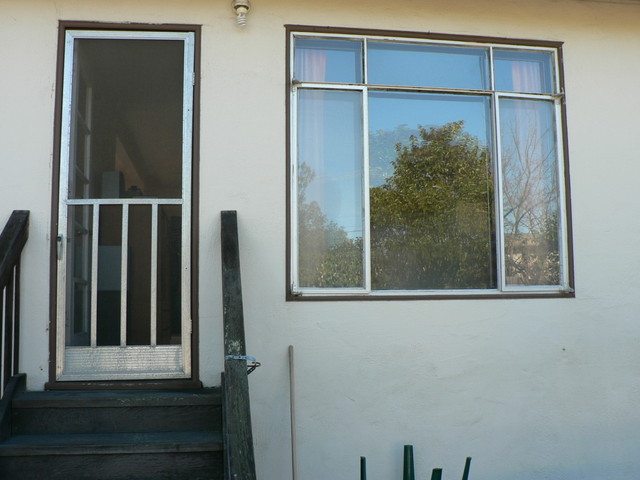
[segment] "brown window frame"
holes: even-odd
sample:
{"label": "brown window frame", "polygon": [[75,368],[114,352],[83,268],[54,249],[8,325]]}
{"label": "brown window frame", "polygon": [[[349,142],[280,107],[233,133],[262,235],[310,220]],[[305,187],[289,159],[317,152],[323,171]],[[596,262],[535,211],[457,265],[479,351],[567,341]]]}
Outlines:
{"label": "brown window frame", "polygon": [[[339,301],[362,300],[399,300],[470,299],[522,298],[550,298],[575,297],[572,231],[569,159],[566,114],[566,102],[564,80],[562,42],[554,41],[511,38],[499,38],[487,36],[453,35],[449,34],[335,27],[324,27],[304,25],[285,25],[286,41],[286,113],[287,119],[286,142],[286,177],[287,181],[286,202],[286,293],[285,297],[287,301]],[[299,290],[293,283],[293,269],[295,263],[292,258],[293,247],[292,243],[296,241],[293,237],[292,215],[293,204],[292,191],[294,154],[292,144],[293,129],[292,98],[297,85],[292,82],[293,52],[292,37],[297,34],[310,37],[316,34],[327,34],[339,36],[364,37],[392,37],[398,39],[432,40],[461,43],[486,44],[546,48],[555,50],[557,61],[558,94],[560,98],[560,114],[556,117],[562,137],[561,144],[563,175],[561,179],[563,195],[561,199],[566,219],[564,225],[564,242],[566,253],[564,268],[566,283],[564,288],[552,291],[527,291],[526,286],[517,291],[497,290],[475,291],[471,293],[449,293],[445,290],[426,293],[419,291],[394,294],[392,290],[380,295],[371,290],[360,294],[335,294],[328,292],[313,294]]]}

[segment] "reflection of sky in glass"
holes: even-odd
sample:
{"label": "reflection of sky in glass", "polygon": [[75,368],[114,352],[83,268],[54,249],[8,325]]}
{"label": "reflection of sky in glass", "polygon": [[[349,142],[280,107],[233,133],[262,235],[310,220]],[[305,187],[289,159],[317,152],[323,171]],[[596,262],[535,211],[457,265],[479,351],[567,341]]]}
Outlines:
{"label": "reflection of sky in glass", "polygon": [[554,92],[552,73],[552,56],[551,52],[546,52],[494,49],[495,86],[497,90],[533,93],[550,93]]}
{"label": "reflection of sky in glass", "polygon": [[491,135],[490,108],[489,98],[482,96],[384,92],[371,92],[369,96],[369,118],[371,187],[384,183],[385,178],[394,172],[391,163],[395,158],[395,143],[409,144],[409,135],[418,135],[418,125],[428,128],[437,127],[453,122],[463,120],[465,132],[478,138],[483,145],[489,146]]}
{"label": "reflection of sky in glass", "polygon": [[360,83],[362,79],[362,41],[327,39],[301,38],[296,40],[295,63],[295,78],[299,81],[314,82]]}
{"label": "reflection of sky in glass", "polygon": [[351,238],[361,237],[363,225],[362,213],[362,165],[363,159],[362,136],[362,108],[360,92],[336,91],[301,90],[299,98],[299,115],[300,127],[298,132],[299,166],[306,163],[312,170],[315,176],[305,191],[307,203],[316,202],[329,221],[333,221],[343,228]]}
{"label": "reflection of sky in glass", "polygon": [[473,48],[450,46],[387,42],[368,42],[368,83],[376,84],[474,89],[486,89],[488,85],[488,60],[486,48]]}

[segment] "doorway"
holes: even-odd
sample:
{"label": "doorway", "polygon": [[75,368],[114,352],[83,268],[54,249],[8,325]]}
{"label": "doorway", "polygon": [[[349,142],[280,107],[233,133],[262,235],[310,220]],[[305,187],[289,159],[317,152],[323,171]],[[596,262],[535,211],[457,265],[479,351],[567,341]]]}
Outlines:
{"label": "doorway", "polygon": [[90,30],[68,30],[65,34],[57,245],[56,381],[169,379],[191,377],[191,277],[192,143],[194,88],[194,32]]}

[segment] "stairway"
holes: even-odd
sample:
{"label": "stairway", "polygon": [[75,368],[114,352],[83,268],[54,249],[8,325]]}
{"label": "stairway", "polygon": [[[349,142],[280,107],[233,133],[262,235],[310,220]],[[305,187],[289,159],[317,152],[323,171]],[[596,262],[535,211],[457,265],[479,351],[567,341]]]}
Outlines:
{"label": "stairway", "polygon": [[14,397],[11,406],[11,436],[0,444],[0,479],[7,480],[223,480],[222,397],[219,389],[198,389],[194,390],[120,390],[20,392]]}

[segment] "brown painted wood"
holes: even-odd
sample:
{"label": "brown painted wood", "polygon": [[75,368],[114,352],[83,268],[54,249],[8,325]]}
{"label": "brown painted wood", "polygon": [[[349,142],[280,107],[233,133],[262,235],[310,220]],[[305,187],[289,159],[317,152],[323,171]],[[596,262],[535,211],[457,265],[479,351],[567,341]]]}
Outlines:
{"label": "brown painted wood", "polygon": [[121,390],[162,389],[175,389],[179,390],[201,388],[203,383],[198,380],[151,380],[147,381],[88,381],[66,382],[52,381],[45,384],[45,390],[76,390],[80,389],[93,390]]}
{"label": "brown painted wood", "polygon": [[12,433],[16,435],[25,435],[54,432],[62,434],[115,433],[124,431],[133,432],[157,432],[206,431],[221,430],[221,405],[141,407],[122,407],[48,408],[27,410],[18,408],[14,405],[12,411]]}
{"label": "brown painted wood", "polygon": [[28,238],[28,229],[29,211],[13,211],[0,236],[0,288],[6,285],[13,273],[13,269],[18,262],[23,248]]}
{"label": "brown painted wood", "polygon": [[101,480],[163,480],[223,480],[223,448],[221,426],[221,388],[204,389],[173,391],[164,390],[122,391],[68,391],[22,392],[15,395],[10,405],[12,428],[11,436],[0,444],[0,478],[4,480],[65,480],[94,479],[97,471]]}
{"label": "brown painted wood", "polygon": [[222,480],[223,474],[222,451],[169,453],[121,453],[82,455],[75,455],[68,450],[66,454],[6,457],[0,460],[0,477],[4,480],[91,480],[105,480]]}
{"label": "brown painted wood", "polygon": [[[12,274],[5,285],[4,324],[4,338],[2,362],[2,366],[4,382],[3,389],[13,374],[13,367],[12,362],[14,357],[13,352],[13,345],[14,321],[18,321],[14,316],[13,308],[14,304],[14,276]],[[0,306],[0,310],[2,310],[1,305]]]}
{"label": "brown painted wood", "polygon": [[222,278],[223,307],[224,319],[224,341],[225,355],[246,355],[242,295],[238,236],[237,229],[237,213],[233,211],[222,211],[221,216]]}
{"label": "brown painted wood", "polygon": [[[13,211],[0,236],[0,313],[3,313],[4,320],[4,335],[3,354],[0,360],[4,380],[3,387],[7,385],[12,376],[18,372],[19,324],[20,319],[19,308],[20,258],[28,237],[29,211]],[[4,291],[4,301],[2,296]]]}
{"label": "brown painted wood", "polygon": [[14,287],[14,312],[13,335],[14,340],[13,347],[13,368],[12,375],[15,375],[19,373],[19,363],[20,341],[20,269],[20,263],[19,261],[15,268],[15,277],[16,281]]}
{"label": "brown painted wood", "polygon": [[198,432],[136,432],[114,433],[78,434],[71,435],[59,434],[25,435],[15,435],[0,445],[0,457],[20,456],[31,457],[46,455],[93,455],[116,454],[151,453],[205,452],[220,451],[222,447],[220,432],[202,431]]}
{"label": "brown painted wood", "polygon": [[4,441],[11,435],[12,403],[14,396],[25,389],[26,381],[26,374],[19,374],[13,376],[9,381],[6,386],[3,397],[0,401],[0,442]]}
{"label": "brown painted wood", "polygon": [[387,36],[401,38],[472,42],[477,43],[516,44],[526,46],[533,46],[557,48],[564,42],[556,41],[516,38],[486,36],[442,33],[426,31],[406,31],[339,27],[300,25],[289,24],[284,26],[287,32],[326,33],[380,36]]}
{"label": "brown painted wood", "polygon": [[185,405],[220,405],[222,400],[220,387],[184,390],[86,390],[64,391],[37,391],[23,392],[14,399],[14,404],[20,408],[69,408],[90,406],[95,408],[120,406],[129,407],[149,407]]}
{"label": "brown painted wood", "polygon": [[85,390],[75,391],[24,392],[16,396],[12,403],[12,431],[14,435],[104,433],[133,432],[149,432],[222,431],[222,397],[220,389],[200,389],[187,391],[156,390],[134,391],[91,391]]}
{"label": "brown painted wood", "polygon": [[242,296],[240,262],[237,223],[237,213],[233,211],[222,211],[221,218],[222,280],[224,331],[225,369],[223,386],[224,396],[224,415],[226,458],[226,474],[228,479],[256,480],[256,475],[254,457],[246,360],[228,358],[228,356],[242,356],[246,354]]}

